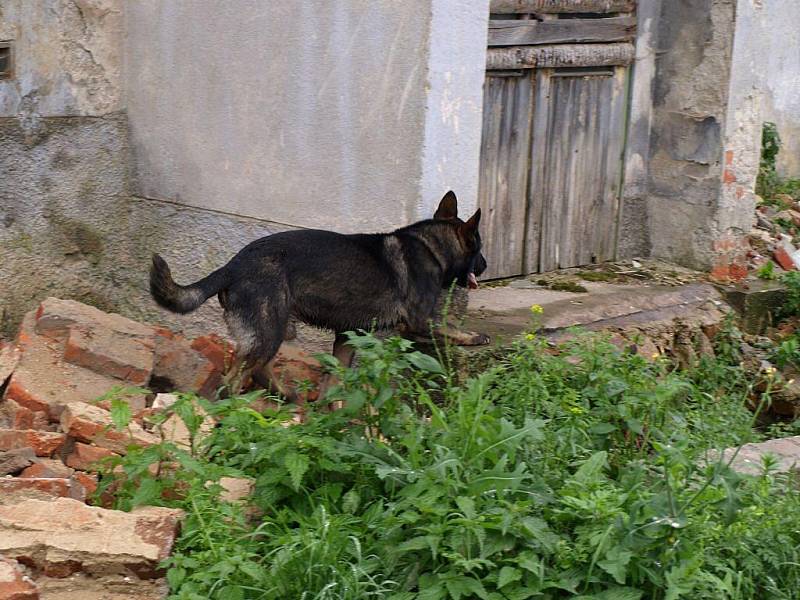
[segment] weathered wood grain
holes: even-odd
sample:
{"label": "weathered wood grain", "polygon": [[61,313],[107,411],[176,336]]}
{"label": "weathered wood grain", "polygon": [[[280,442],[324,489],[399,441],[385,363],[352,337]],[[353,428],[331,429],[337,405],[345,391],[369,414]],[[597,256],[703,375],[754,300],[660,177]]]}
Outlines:
{"label": "weathered wood grain", "polygon": [[488,48],[486,70],[503,69],[507,70],[531,68],[549,68],[603,66],[623,66],[631,64],[634,58],[634,44],[624,42],[609,44],[575,44],[532,46],[516,46],[497,48]]}
{"label": "weathered wood grain", "polygon": [[636,4],[635,0],[491,0],[489,12],[498,14],[519,13],[579,13],[583,12],[596,13],[631,12],[635,10]]}
{"label": "weathered wood grain", "polygon": [[631,41],[635,38],[636,24],[636,17],[614,17],[598,19],[576,19],[540,21],[528,20],[490,20],[489,25],[488,45],[492,47],[522,45],[535,45],[569,43],[586,43]]}
{"label": "weathered wood grain", "polygon": [[[624,139],[624,113],[626,69],[619,67],[609,71],[540,70],[538,74],[539,90],[550,87],[543,105],[538,105],[533,135],[531,188],[528,197],[542,199],[540,214],[541,242],[538,269],[545,271],[600,262],[614,257],[617,222],[620,172]],[[531,206],[528,229],[533,230],[537,216]]]}
{"label": "weathered wood grain", "polygon": [[481,230],[484,241],[484,254],[487,258],[488,268],[481,278],[486,279],[522,274],[523,268],[528,172],[528,152],[532,114],[532,76],[526,71],[521,75],[488,73],[485,84],[483,130],[481,150],[479,195],[478,199],[482,212]]}

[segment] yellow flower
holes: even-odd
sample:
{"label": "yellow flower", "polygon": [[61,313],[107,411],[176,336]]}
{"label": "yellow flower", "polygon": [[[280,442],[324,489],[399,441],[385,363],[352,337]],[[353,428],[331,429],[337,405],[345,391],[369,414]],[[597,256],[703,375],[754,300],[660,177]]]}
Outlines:
{"label": "yellow flower", "polygon": [[538,304],[535,304],[530,307],[530,311],[534,314],[538,315],[543,314],[544,311],[542,306]]}
{"label": "yellow flower", "polygon": [[573,406],[568,409],[572,414],[579,415],[583,414],[585,412],[581,407]]}
{"label": "yellow flower", "polygon": [[771,367],[766,367],[765,370],[766,374],[770,377],[774,376],[776,369],[777,368],[769,366]]}
{"label": "yellow flower", "polygon": [[657,359],[661,356],[660,355],[657,351],[656,353],[653,353],[651,357],[653,360]]}
{"label": "yellow flower", "polygon": [[529,333],[525,335],[525,339],[529,341],[532,341],[536,339],[536,337],[534,333]]}

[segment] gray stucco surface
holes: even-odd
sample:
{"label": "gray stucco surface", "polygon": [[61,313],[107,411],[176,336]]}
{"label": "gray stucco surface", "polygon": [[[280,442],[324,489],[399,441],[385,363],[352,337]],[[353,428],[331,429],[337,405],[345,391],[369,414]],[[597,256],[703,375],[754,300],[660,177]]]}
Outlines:
{"label": "gray stucco surface", "polygon": [[415,219],[420,196],[431,8],[429,1],[404,3],[387,0],[317,0],[295,3],[236,0],[223,3],[203,3],[186,0],[129,0],[126,5],[125,73],[137,194],[287,225],[353,231],[394,229]]}
{"label": "gray stucco surface", "polygon": [[86,115],[99,116],[122,109],[120,75],[122,28],[122,0],[1,0],[0,5],[0,40],[10,40],[14,42],[15,78],[0,81],[0,117],[17,116],[33,119],[37,117]]}

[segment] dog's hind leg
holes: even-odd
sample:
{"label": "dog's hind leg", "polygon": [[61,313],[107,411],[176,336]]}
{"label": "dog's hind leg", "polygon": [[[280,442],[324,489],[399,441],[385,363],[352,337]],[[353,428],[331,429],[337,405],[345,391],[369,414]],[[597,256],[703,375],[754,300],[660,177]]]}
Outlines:
{"label": "dog's hind leg", "polygon": [[[335,338],[333,346],[332,354],[344,368],[351,368],[355,353],[355,349],[348,343],[348,337],[342,333],[337,332]],[[323,400],[329,389],[338,383],[338,378],[334,375],[329,373],[324,376],[320,383],[318,397]],[[341,400],[330,407],[334,409],[342,408],[344,404]]]}
{"label": "dog's hind leg", "polygon": [[272,374],[271,363],[284,338],[288,321],[288,310],[285,293],[274,290],[272,294],[259,298],[256,303],[248,302],[243,298],[232,309],[225,312],[225,319],[231,334],[237,343],[235,368],[231,370],[231,378],[228,386],[232,394],[239,393],[250,377],[258,384],[265,388],[276,387],[278,392],[282,392],[282,386],[276,385],[277,378],[265,378],[264,371]]}

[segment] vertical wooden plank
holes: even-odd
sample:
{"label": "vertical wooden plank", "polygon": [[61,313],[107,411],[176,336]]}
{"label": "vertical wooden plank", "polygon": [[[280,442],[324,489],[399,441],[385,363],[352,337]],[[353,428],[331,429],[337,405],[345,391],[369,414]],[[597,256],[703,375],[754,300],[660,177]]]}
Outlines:
{"label": "vertical wooden plank", "polygon": [[534,272],[546,270],[544,252],[548,245],[544,238],[545,234],[544,220],[545,216],[547,192],[546,188],[547,166],[546,156],[547,152],[547,141],[550,136],[549,128],[550,120],[551,69],[540,69],[535,71],[536,88],[530,155],[530,178],[528,196],[528,210],[526,232],[525,261],[524,266],[525,272]]}
{"label": "vertical wooden plank", "polygon": [[483,137],[481,145],[481,165],[479,189],[479,204],[483,210],[482,231],[488,267],[482,279],[516,275],[523,272],[523,253],[525,238],[525,219],[528,172],[528,142],[530,135],[532,111],[532,79],[528,71],[519,76],[495,76],[489,71],[485,84]]}
{"label": "vertical wooden plank", "polygon": [[618,194],[624,134],[625,71],[621,68],[611,73],[604,71],[552,71],[542,75],[550,80],[546,107],[538,105],[534,135],[531,197],[542,196],[541,241],[539,268],[543,271],[592,263],[613,258],[618,206]]}
{"label": "vertical wooden plank", "polygon": [[608,229],[601,241],[602,260],[616,260],[619,223],[621,216],[621,199],[624,169],[624,160],[627,132],[628,94],[628,85],[631,72],[630,67],[616,67],[615,70],[610,106],[611,115],[607,148],[609,155],[609,159],[607,163],[607,178],[604,193],[613,226]]}

